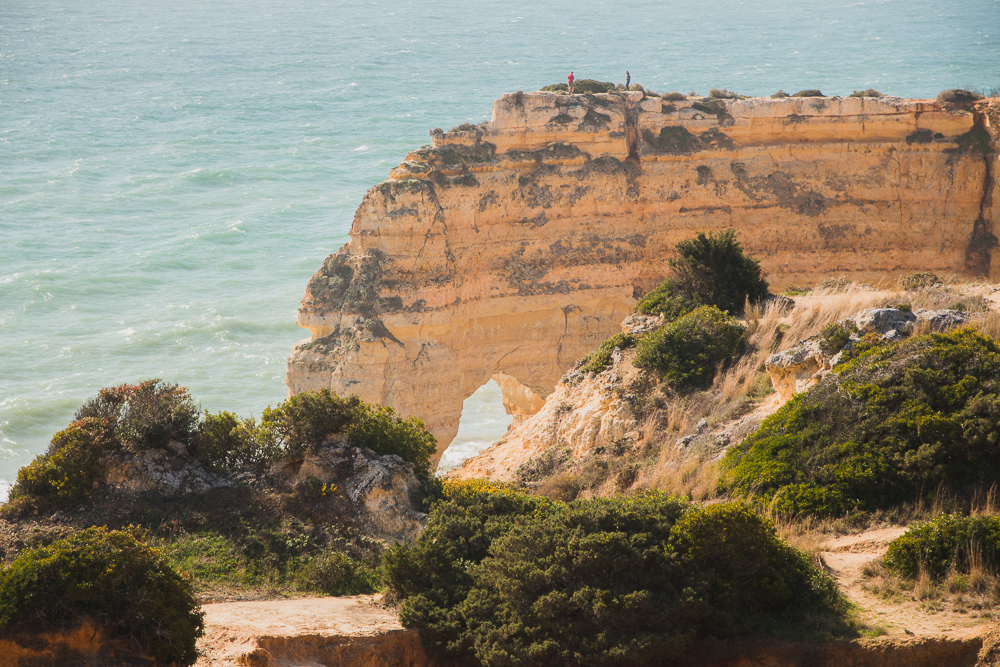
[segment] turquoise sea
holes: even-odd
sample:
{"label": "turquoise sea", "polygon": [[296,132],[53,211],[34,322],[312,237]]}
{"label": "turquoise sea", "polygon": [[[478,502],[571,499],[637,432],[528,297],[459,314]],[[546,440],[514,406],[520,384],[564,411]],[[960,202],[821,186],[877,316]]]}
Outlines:
{"label": "turquoise sea", "polygon": [[[155,376],[187,386],[206,409],[255,414],[285,398],[284,367],[292,344],[306,335],[293,323],[306,283],[326,255],[344,243],[357,203],[410,150],[429,142],[428,129],[485,120],[499,94],[563,81],[571,68],[581,78],[621,81],[628,68],[633,80],[659,91],[724,87],[751,95],[818,87],[831,96],[873,87],[887,94],[926,98],[950,87],[1000,88],[1000,0],[635,0],[631,1],[401,0],[394,2],[326,2],[314,0],[178,0],[161,4],[132,0],[0,0],[0,479],[8,481],[70,421],[76,408],[101,387]],[[470,397],[456,449],[468,453],[506,427],[496,389]]]}

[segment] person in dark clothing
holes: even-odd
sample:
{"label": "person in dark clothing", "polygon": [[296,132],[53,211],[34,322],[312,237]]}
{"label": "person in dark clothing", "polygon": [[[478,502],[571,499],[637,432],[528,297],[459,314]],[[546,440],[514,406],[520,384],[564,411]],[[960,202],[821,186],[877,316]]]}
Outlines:
{"label": "person in dark clothing", "polygon": [[626,71],[626,79],[625,86],[626,90],[628,90],[630,85],[630,75],[629,71]]}
{"label": "person in dark clothing", "polygon": [[574,73],[571,71],[567,78],[568,86],[568,92],[572,94],[574,91],[574,82],[575,80]]}

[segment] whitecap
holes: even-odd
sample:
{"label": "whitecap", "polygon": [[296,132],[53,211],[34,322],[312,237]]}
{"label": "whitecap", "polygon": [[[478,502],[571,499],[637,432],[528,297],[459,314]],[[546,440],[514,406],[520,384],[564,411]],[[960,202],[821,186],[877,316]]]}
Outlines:
{"label": "whitecap", "polygon": [[356,152],[361,152],[370,150],[369,146],[365,145],[362,145],[352,150]]}

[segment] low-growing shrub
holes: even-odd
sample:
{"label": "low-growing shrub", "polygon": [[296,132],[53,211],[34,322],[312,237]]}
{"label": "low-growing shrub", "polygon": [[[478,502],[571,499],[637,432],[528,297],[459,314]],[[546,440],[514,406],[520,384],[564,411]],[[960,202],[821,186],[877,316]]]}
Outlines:
{"label": "low-growing shrub", "polygon": [[417,418],[401,419],[392,408],[369,405],[354,395],[343,398],[326,388],[295,394],[276,408],[264,409],[260,428],[274,434],[275,441],[285,455],[294,455],[319,446],[330,436],[344,435],[352,445],[371,449],[378,454],[395,454],[416,465],[415,473],[424,480],[430,475],[430,457],[436,449],[436,441]]}
{"label": "low-growing shrub", "polygon": [[898,282],[900,288],[904,290],[913,291],[932,287],[942,282],[936,274],[929,272],[918,272],[900,278]]}
{"label": "low-growing shrub", "polygon": [[668,101],[683,101],[687,99],[687,96],[679,92],[673,91],[672,92],[668,92],[661,95],[661,99]]}
{"label": "low-growing shrub", "polygon": [[104,435],[124,448],[136,450],[151,448],[164,449],[172,439],[186,445],[190,443],[196,431],[200,412],[185,388],[155,378],[133,385],[124,384],[99,390],[97,397],[84,403],[75,415],[75,420],[88,419],[105,431]]}
{"label": "low-growing shrub", "polygon": [[915,578],[926,571],[932,578],[941,579],[951,571],[968,574],[973,563],[994,572],[1000,560],[1000,516],[965,516],[954,514],[942,514],[930,521],[911,527],[901,536],[891,542],[884,558],[885,565],[893,572],[907,578]]}
{"label": "low-growing shrub", "polygon": [[790,97],[790,95],[786,93],[782,90],[780,90],[770,96],[773,99],[781,99]]}
{"label": "low-growing shrub", "polygon": [[856,98],[880,98],[885,96],[875,89],[870,88],[862,91],[855,91],[849,96]]}
{"label": "low-growing shrub", "polygon": [[722,463],[721,488],[737,495],[755,498],[781,513],[825,516],[892,508],[925,497],[944,486],[961,498],[973,496],[979,488],[992,486],[1000,474],[1000,344],[969,328],[945,334],[931,334],[893,343],[880,340],[878,334],[866,335],[852,346],[852,357],[808,391],[797,395],[763,423],[759,429],[729,451]]}
{"label": "low-growing shrub", "polygon": [[725,88],[721,89],[710,89],[710,97],[720,99],[738,99],[739,95],[734,91],[729,91]]}
{"label": "low-growing shrub", "polygon": [[[574,82],[574,93],[580,94],[593,93],[606,93],[615,89],[615,84],[610,82],[603,82],[591,79],[576,79]],[[568,86],[565,82],[542,87],[541,91],[551,92],[562,91],[568,91]]]}
{"label": "low-growing shrub", "polygon": [[820,90],[816,89],[808,89],[797,92],[790,97],[806,98],[817,97],[826,97]]}
{"label": "low-growing shrub", "polygon": [[701,304],[697,297],[683,293],[669,276],[658,286],[640,299],[634,309],[635,313],[647,315],[662,315],[669,322],[693,310]]}
{"label": "low-growing shrub", "polygon": [[836,322],[826,325],[821,332],[821,336],[820,347],[825,354],[831,355],[843,349],[847,344],[853,334],[857,332],[857,327],[853,322],[845,323]]}
{"label": "low-growing shrub", "polygon": [[229,412],[221,412],[214,415],[206,412],[199,428],[194,452],[197,457],[208,465],[217,469],[230,472],[253,469],[272,462],[278,458],[281,451],[271,430],[258,426],[253,418],[242,419]]}
{"label": "low-growing shrub", "polygon": [[846,277],[840,277],[825,279],[815,286],[814,291],[821,291],[829,293],[834,293],[846,291],[853,283],[853,281]]}
{"label": "low-growing shrub", "polygon": [[15,507],[22,502],[47,503],[59,504],[83,500],[88,496],[99,476],[101,461],[106,452],[114,446],[107,436],[107,432],[94,422],[93,418],[85,418],[76,421],[53,437],[47,454],[37,456],[33,461],[18,471],[16,482],[8,495]]}
{"label": "low-growing shrub", "polygon": [[941,92],[936,99],[940,102],[947,104],[959,106],[970,105],[984,98],[977,92],[965,89],[949,89]]}
{"label": "low-growing shrub", "polygon": [[400,601],[400,619],[405,626],[419,628],[433,650],[463,664],[502,665],[566,665],[653,664],[682,657],[689,649],[767,625],[767,621],[812,615],[840,618],[845,608],[829,578],[776,536],[772,526],[742,506],[720,505],[705,509],[656,493],[555,504],[501,488],[481,488],[453,496],[435,506],[426,530],[412,547],[398,545],[387,552],[382,569],[387,592]]}
{"label": "low-growing shrub", "polygon": [[158,660],[186,665],[193,664],[197,657],[195,641],[204,631],[203,615],[189,585],[158,553],[140,540],[135,532],[91,528],[47,546],[24,551],[6,568],[0,572],[0,628],[26,627],[35,629],[70,626],[88,616],[114,634],[131,640],[138,649]]}
{"label": "low-growing shrub", "polygon": [[635,337],[625,333],[618,333],[605,341],[597,349],[580,360],[578,367],[581,372],[590,372],[599,373],[611,367],[612,363],[612,354],[616,348],[623,350],[633,347],[637,341]]}
{"label": "low-growing shrub", "polygon": [[639,342],[639,349],[633,363],[638,367],[659,371],[667,384],[678,390],[704,389],[710,385],[720,364],[734,354],[743,339],[744,329],[740,323],[713,306],[703,306],[643,337]]}

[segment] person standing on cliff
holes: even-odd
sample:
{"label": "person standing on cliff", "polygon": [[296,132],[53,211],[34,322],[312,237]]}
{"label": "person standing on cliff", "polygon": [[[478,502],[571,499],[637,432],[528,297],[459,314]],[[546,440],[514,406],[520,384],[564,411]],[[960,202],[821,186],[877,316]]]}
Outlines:
{"label": "person standing on cliff", "polygon": [[630,74],[628,70],[626,70],[626,76],[625,89],[629,91],[630,81]]}
{"label": "person standing on cliff", "polygon": [[568,91],[570,94],[574,93],[574,83],[575,79],[574,74],[571,70],[567,78],[568,86]]}

